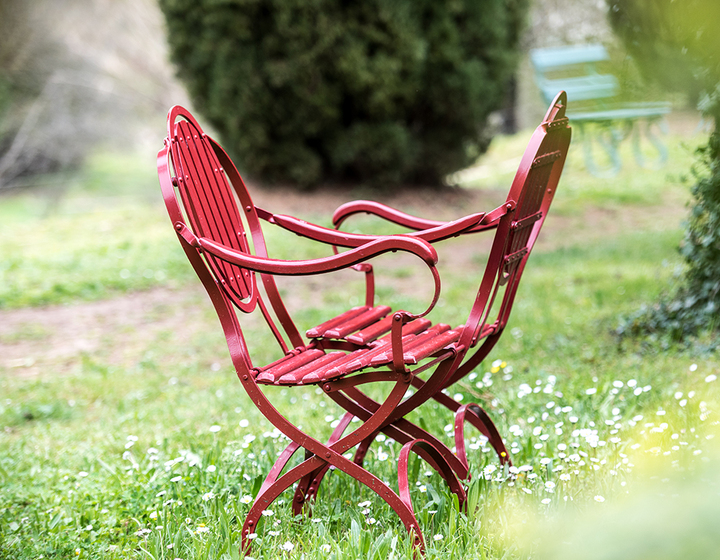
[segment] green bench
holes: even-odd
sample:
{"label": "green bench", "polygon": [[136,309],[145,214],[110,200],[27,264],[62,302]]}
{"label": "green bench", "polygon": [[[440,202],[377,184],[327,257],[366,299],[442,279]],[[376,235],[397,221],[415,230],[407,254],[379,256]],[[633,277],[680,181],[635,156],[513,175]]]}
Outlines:
{"label": "green bench", "polygon": [[[598,71],[610,65],[610,58],[604,45],[589,45],[534,49],[530,51],[530,59],[535,71],[536,82],[546,103],[560,90],[565,90],[571,103],[567,114],[580,133],[587,168],[595,176],[613,176],[621,169],[621,163],[618,148],[620,142],[631,136],[635,159],[641,167],[658,167],[667,161],[667,149],[661,140],[653,131],[653,127],[659,128],[661,132],[666,132],[667,125],[664,118],[671,110],[670,104],[663,102],[645,102],[631,103],[618,101],[620,90],[618,79],[612,74]],[[658,154],[648,162],[643,149],[643,135]],[[597,144],[604,153],[606,165],[599,165],[595,159],[593,144]]]}

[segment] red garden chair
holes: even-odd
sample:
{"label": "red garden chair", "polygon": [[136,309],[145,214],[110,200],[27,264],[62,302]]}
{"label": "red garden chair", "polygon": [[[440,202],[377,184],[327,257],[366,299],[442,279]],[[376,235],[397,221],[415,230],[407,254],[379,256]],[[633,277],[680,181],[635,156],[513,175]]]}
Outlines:
{"label": "red garden chair", "polygon": [[[383,236],[361,235],[325,228],[289,216],[276,215],[255,206],[235,166],[219,144],[205,134],[187,110],[175,106],[168,115],[168,137],[158,155],[158,173],[166,206],[184,251],[204,285],[219,316],[238,377],[260,412],[291,441],[269,472],[249,512],[242,529],[243,551],[249,551],[248,535],[254,532],[262,513],[282,493],[297,482],[292,510],[297,514],[316,493],[324,475],[332,465],[369,487],[391,506],[422,551],[425,543],[411,504],[407,468],[411,451],[426,460],[442,477],[463,504],[466,498],[460,480],[470,477],[463,432],[466,420],[487,437],[503,464],[509,462],[507,451],[493,422],[477,403],[460,405],[442,392],[478,366],[497,342],[507,322],[522,272],[546,215],[560,177],[570,140],[565,93],[558,94],[527,147],[505,203],[491,212],[473,214],[447,223],[416,218],[372,201],[355,201],[339,207],[332,219],[337,228],[354,213],[370,213],[410,229],[410,234]],[[485,232],[494,229],[494,239],[475,302],[465,323],[455,328],[425,319],[439,297],[441,287],[434,243],[455,236]],[[362,271],[366,278],[365,302],[313,328],[302,337],[281,299],[274,277],[319,274],[348,268]],[[433,279],[434,294],[428,309],[416,314],[375,305],[373,269],[367,261],[387,251],[405,251],[424,261]],[[293,386],[317,385],[347,412],[326,444],[302,431],[275,408],[261,387],[268,385]],[[334,254],[320,259],[288,261],[269,258],[261,228],[261,220],[332,247]],[[377,435],[382,432],[402,444],[398,467],[398,493],[362,466],[365,455]],[[242,314],[261,313],[285,356],[267,365],[254,364],[242,333]],[[455,412],[455,452],[436,437],[404,418],[407,414],[432,398]],[[382,403],[371,399],[360,387],[369,383],[389,383],[392,388]],[[303,447],[306,460],[284,472],[292,455]],[[361,421],[350,433],[344,434],[355,416]],[[352,461],[342,455],[355,449]],[[415,389],[411,396],[404,397],[411,386]],[[419,375],[431,371],[424,380]]]}

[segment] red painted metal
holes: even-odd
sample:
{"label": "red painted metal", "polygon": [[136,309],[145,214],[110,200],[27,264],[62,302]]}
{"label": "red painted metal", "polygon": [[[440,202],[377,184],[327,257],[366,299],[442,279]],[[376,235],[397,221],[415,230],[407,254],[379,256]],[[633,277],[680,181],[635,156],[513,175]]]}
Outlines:
{"label": "red painted metal", "polygon": [[[407,466],[410,453],[415,453],[436,470],[463,504],[466,497],[460,481],[470,477],[465,442],[465,423],[470,423],[486,437],[503,464],[511,462],[501,436],[486,412],[476,404],[460,405],[443,392],[482,362],[497,342],[507,322],[520,279],[557,187],[570,141],[570,129],[565,115],[566,95],[560,93],[530,140],[505,203],[491,212],[474,214],[447,223],[417,218],[376,202],[356,201],[342,205],[333,215],[335,230],[257,208],[230,158],[185,109],[175,106],[168,116],[168,137],[158,155],[158,173],[165,203],[182,247],[206,289],[220,319],[236,372],[247,394],[269,421],[292,441],[269,472],[242,527],[242,549],[247,555],[260,515],[282,493],[297,482],[292,508],[295,515],[304,511],[304,505],[315,497],[326,472],[334,466],[373,490],[394,509],[421,551],[425,545],[411,502]],[[434,243],[455,236],[479,233],[494,230],[494,240],[476,298],[465,323],[453,329],[442,323],[434,325],[424,317],[437,303],[441,287]],[[307,340],[300,335],[281,299],[273,276],[321,274],[350,267],[366,275],[365,304],[347,311],[307,331]],[[375,305],[373,269],[369,259],[390,251],[408,252],[425,264],[433,277],[434,293],[428,308],[418,315]],[[263,392],[262,385],[298,386],[315,384],[347,412],[326,444],[289,422]],[[260,220],[329,246],[330,257],[301,261],[269,259]],[[242,332],[242,314],[261,313],[285,356],[265,366],[254,366]],[[362,466],[366,454],[380,432],[401,443],[397,493]],[[455,447],[454,451],[432,434],[405,419],[406,415],[432,398],[455,413]],[[361,235],[338,230],[345,220],[358,213],[370,213],[413,231],[407,234],[387,236]],[[391,389],[380,403],[361,390],[364,384],[391,383]],[[302,447],[306,460],[287,471],[288,461]],[[354,417],[361,421],[346,435]],[[425,371],[432,371],[425,381],[417,375]],[[343,455],[355,448],[353,461]],[[258,290],[258,277],[265,291]],[[336,247],[348,248],[340,254]]]}

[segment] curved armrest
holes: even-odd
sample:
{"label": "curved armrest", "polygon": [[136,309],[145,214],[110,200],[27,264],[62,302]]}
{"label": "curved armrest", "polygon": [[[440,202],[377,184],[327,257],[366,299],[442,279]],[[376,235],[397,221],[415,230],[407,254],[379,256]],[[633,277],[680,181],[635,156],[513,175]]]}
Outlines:
{"label": "curved armrest", "polygon": [[354,214],[361,213],[373,214],[392,222],[410,229],[421,230],[442,226],[445,222],[424,219],[413,216],[377,202],[362,200],[358,200],[346,203],[337,208],[333,215],[333,223],[337,228],[348,217]]}
{"label": "curved armrest", "polygon": [[[342,247],[359,247],[367,243],[387,236],[370,235],[349,233],[319,226],[291,216],[281,215],[273,215],[268,221],[299,235],[318,241]],[[465,233],[472,230],[484,221],[487,214],[483,213],[474,214],[449,222],[438,222],[438,226],[404,235],[425,240],[430,243]]]}
{"label": "curved armrest", "polygon": [[441,285],[439,274],[435,266],[438,260],[437,252],[427,241],[405,235],[380,236],[354,249],[327,257],[301,261],[289,261],[256,256],[248,254],[209,239],[196,237],[184,223],[178,221],[175,225],[177,233],[185,242],[222,260],[256,272],[280,275],[313,275],[344,269],[390,251],[405,251],[420,257],[430,269],[434,282],[434,296],[428,308],[420,314],[414,314],[404,311],[400,313],[404,322],[427,315],[434,307],[439,297]]}
{"label": "curved armrest", "polygon": [[[473,214],[460,219],[449,222],[422,219],[402,212],[380,203],[372,201],[360,200],[346,203],[337,208],[333,216],[333,223],[337,229],[345,219],[355,214],[362,213],[372,214],[396,224],[420,232],[408,234],[431,241],[435,241],[462,234],[483,231],[497,227],[499,218],[515,206],[514,201],[508,201],[490,212]],[[469,227],[459,228],[452,232],[461,222],[467,225],[466,220],[471,221],[475,217],[479,218]],[[449,228],[450,233],[445,234],[444,228]]]}
{"label": "curved armrest", "polygon": [[423,241],[405,236],[390,237],[380,237],[361,246],[343,253],[321,258],[301,261],[290,261],[261,257],[244,253],[216,242],[207,238],[198,238],[198,247],[223,260],[257,272],[279,275],[307,275],[318,274],[335,271],[357,264],[375,256],[392,251],[404,251],[412,253],[422,258],[428,266],[434,267],[438,260],[437,254],[432,246]]}

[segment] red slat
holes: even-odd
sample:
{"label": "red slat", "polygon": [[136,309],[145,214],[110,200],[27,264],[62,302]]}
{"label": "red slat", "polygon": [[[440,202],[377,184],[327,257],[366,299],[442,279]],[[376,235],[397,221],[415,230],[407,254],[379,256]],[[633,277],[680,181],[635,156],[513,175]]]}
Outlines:
{"label": "red slat", "polygon": [[[380,336],[390,332],[392,324],[392,315],[356,333],[354,333],[346,337],[347,340],[353,343],[362,345],[373,342]],[[424,318],[420,318],[412,321],[403,326],[403,335],[410,334],[415,334],[423,331],[431,325],[431,321]]]}
{"label": "red slat", "polygon": [[[195,220],[194,226],[199,234],[248,253],[248,246],[243,234],[243,228],[230,187],[217,159],[207,141],[186,121],[178,122],[176,142],[182,174],[181,176],[187,196],[186,204]],[[211,257],[215,270],[220,278],[225,281],[224,285],[232,299],[242,301],[252,294],[252,277],[241,268]]]}
{"label": "red slat", "polygon": [[364,312],[358,316],[350,320],[337,325],[330,329],[326,330],[323,336],[326,338],[342,338],[351,333],[374,323],[379,319],[385,316],[390,312],[391,308],[387,306],[378,306]]}
{"label": "red slat", "polygon": [[308,375],[327,364],[335,361],[346,354],[342,352],[331,352],[320,357],[307,364],[303,365],[281,377],[278,381],[279,384],[285,384],[291,382],[295,384],[305,384],[306,382],[304,378]]}
{"label": "red slat", "polygon": [[457,341],[460,337],[462,332],[462,328],[445,332],[422,343],[414,347],[409,351],[405,351],[403,355],[404,363],[413,365],[430,356],[452,343]]}
{"label": "red slat", "polygon": [[[408,352],[416,346],[421,344],[429,339],[438,335],[446,331],[450,330],[450,326],[445,324],[440,323],[433,326],[426,331],[416,336],[406,344],[405,342],[405,338],[403,338],[403,350],[404,354]],[[371,360],[371,365],[375,367],[391,362],[393,358],[391,347],[387,351],[380,354]]]}
{"label": "red slat", "polygon": [[347,321],[359,315],[369,308],[366,306],[357,306],[329,320],[306,331],[306,336],[310,338],[318,338],[323,336],[326,331],[345,321]]}
{"label": "red slat", "polygon": [[275,382],[284,374],[308,363],[325,354],[322,350],[316,349],[312,349],[301,353],[288,360],[282,362],[260,373],[255,379],[259,382]]}

